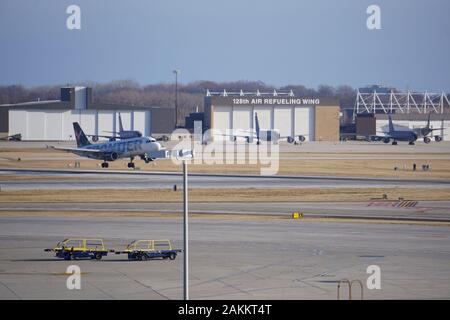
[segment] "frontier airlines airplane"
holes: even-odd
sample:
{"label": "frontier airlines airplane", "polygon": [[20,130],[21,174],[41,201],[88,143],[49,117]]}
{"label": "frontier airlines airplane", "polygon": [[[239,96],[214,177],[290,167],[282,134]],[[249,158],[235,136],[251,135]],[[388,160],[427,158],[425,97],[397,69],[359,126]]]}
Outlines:
{"label": "frontier airlines airplane", "polygon": [[77,121],[73,125],[78,148],[50,147],[55,150],[59,150],[73,153],[83,157],[100,160],[103,160],[102,168],[106,168],[109,166],[108,162],[123,158],[129,158],[128,168],[134,168],[134,164],[133,161],[135,157],[139,157],[147,163],[156,159],[154,156],[156,151],[163,150],[162,146],[154,138],[148,137],[139,137],[116,141],[111,141],[103,143],[91,144]]}

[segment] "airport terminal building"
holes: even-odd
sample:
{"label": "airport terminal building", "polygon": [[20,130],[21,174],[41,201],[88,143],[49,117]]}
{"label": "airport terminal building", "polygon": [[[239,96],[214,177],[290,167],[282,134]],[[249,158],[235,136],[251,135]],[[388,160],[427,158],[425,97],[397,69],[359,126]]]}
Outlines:
{"label": "airport terminal building", "polygon": [[92,89],[85,87],[63,87],[61,91],[61,99],[52,101],[38,101],[5,105],[0,105],[0,134],[4,136],[21,135],[23,140],[56,141],[75,140],[72,122],[79,122],[86,134],[101,135],[108,131],[119,131],[118,117],[120,113],[125,130],[140,130],[145,136],[171,133],[174,127],[175,117],[174,107],[166,107],[152,106],[146,107],[121,104],[92,103]]}
{"label": "airport terminal building", "polygon": [[211,129],[212,135],[211,139],[216,141],[230,139],[230,137],[220,133],[231,132],[255,132],[256,128],[255,119],[257,113],[261,130],[277,130],[281,136],[297,137],[301,135],[305,137],[306,141],[339,141],[339,124],[340,110],[338,101],[330,98],[296,97],[292,92],[286,93],[277,92],[267,93],[222,92],[211,92],[207,91],[204,102],[205,111],[204,118],[206,130]]}

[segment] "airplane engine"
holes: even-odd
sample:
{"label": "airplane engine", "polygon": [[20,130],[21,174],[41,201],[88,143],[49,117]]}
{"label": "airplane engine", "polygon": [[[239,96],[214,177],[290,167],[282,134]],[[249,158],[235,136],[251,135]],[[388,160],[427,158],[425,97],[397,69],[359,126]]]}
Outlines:
{"label": "airplane engine", "polygon": [[442,137],[438,136],[436,136],[434,137],[436,142],[441,142],[442,141]]}
{"label": "airplane engine", "polygon": [[385,142],[386,144],[390,142],[390,139],[388,138],[384,138],[383,140],[384,144]]}
{"label": "airplane engine", "polygon": [[431,140],[429,137],[424,137],[423,141],[424,139],[424,143],[428,144],[429,142],[430,144]]}
{"label": "airplane engine", "polygon": [[292,143],[296,140],[292,137],[288,137],[287,140],[288,143]]}
{"label": "airplane engine", "polygon": [[304,142],[306,140],[305,136],[301,135],[299,137],[299,141],[302,142]]}
{"label": "airplane engine", "polygon": [[112,153],[107,154],[105,158],[106,161],[114,161],[118,159],[119,157],[118,153],[114,152],[110,152]]}

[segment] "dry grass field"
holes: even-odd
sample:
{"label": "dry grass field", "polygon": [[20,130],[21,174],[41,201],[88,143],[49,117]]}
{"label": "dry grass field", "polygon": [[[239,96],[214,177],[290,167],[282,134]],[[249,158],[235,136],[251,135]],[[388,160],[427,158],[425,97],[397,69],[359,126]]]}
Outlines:
{"label": "dry grass field", "polygon": [[[450,200],[450,189],[435,190],[407,188],[372,188],[368,189],[356,188],[337,188],[305,189],[301,188],[279,189],[259,189],[250,188],[246,189],[190,189],[189,196],[191,202],[283,202],[306,201],[334,202],[339,201],[368,201],[381,198],[383,194],[388,194],[388,199],[395,200],[400,197],[410,200]],[[62,202],[66,203],[75,202],[93,203],[98,202],[104,203],[111,202],[141,203],[150,202],[182,202],[182,190],[174,191],[167,189],[153,189],[149,190],[135,189],[119,190],[111,189],[103,190],[38,190],[0,191],[0,202]]]}

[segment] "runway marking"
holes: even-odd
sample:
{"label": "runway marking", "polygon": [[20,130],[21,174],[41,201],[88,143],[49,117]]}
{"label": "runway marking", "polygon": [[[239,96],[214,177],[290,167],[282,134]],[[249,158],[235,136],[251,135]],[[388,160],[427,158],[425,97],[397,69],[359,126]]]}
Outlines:
{"label": "runway marking", "polygon": [[418,201],[408,200],[393,200],[391,201],[387,200],[385,201],[375,201],[369,202],[367,206],[370,207],[384,207],[403,208],[414,208],[418,203]]}

